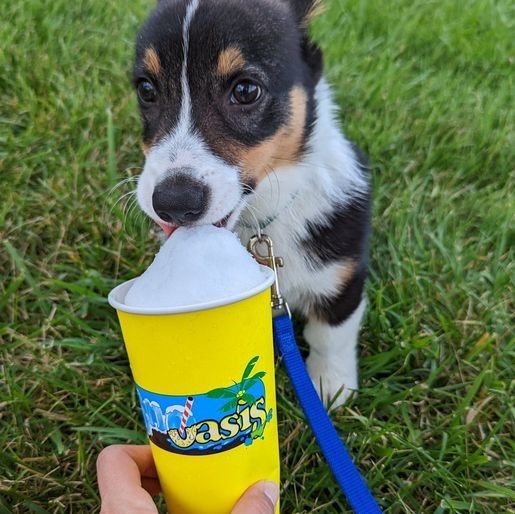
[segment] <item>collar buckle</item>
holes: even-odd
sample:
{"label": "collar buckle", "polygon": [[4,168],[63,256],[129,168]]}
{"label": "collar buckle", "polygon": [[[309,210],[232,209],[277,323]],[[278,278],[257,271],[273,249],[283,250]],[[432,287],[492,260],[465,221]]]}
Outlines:
{"label": "collar buckle", "polygon": [[267,266],[273,270],[275,278],[271,288],[271,304],[274,317],[283,314],[287,314],[291,318],[291,314],[287,303],[281,293],[280,288],[278,272],[278,268],[284,267],[284,258],[275,255],[272,239],[268,235],[260,233],[260,234],[252,236],[249,240],[247,247],[248,250],[259,264]]}

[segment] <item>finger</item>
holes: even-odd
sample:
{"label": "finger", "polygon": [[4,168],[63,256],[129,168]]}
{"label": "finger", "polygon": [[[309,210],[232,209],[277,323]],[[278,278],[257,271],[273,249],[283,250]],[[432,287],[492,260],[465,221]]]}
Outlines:
{"label": "finger", "polygon": [[150,494],[142,488],[142,476],[152,479],[156,479],[156,472],[149,446],[114,445],[103,449],[97,460],[97,476],[102,504],[101,514],[157,514],[157,510]]}
{"label": "finger", "polygon": [[156,478],[141,477],[141,485],[145,491],[146,490],[151,496],[157,496],[161,491],[161,487],[158,479]]}
{"label": "finger", "polygon": [[250,487],[243,495],[233,509],[231,514],[274,514],[279,494],[279,488],[274,482],[268,481],[261,481]]}

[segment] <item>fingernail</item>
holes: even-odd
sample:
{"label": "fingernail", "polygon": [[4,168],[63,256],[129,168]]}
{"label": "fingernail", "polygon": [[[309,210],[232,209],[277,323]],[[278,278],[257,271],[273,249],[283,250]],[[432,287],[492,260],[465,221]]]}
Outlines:
{"label": "fingernail", "polygon": [[265,495],[270,499],[274,506],[276,505],[278,499],[279,493],[279,488],[277,484],[275,482],[271,481],[263,481],[262,484],[262,490]]}

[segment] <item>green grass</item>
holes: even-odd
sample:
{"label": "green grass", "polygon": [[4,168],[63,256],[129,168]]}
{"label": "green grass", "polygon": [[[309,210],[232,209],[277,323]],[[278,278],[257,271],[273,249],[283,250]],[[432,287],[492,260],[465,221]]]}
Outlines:
{"label": "green grass", "polygon": [[[515,512],[513,430],[513,318],[514,126],[513,39],[515,12],[510,0],[390,0],[334,0],[313,29],[325,48],[329,79],[333,81],[347,134],[368,151],[373,161],[375,192],[369,308],[361,342],[361,393],[333,418],[379,500],[387,513]],[[24,0],[4,4],[0,24],[0,340],[0,513],[90,513],[99,511],[93,464],[100,447],[113,442],[145,441],[117,321],[105,298],[111,287],[142,270],[157,247],[142,216],[115,203],[131,184],[108,193],[117,180],[137,175],[142,163],[136,107],[128,82],[135,31],[153,2],[83,2]],[[284,513],[349,512],[304,422],[283,371],[279,370],[279,414],[283,471],[283,509]]]}

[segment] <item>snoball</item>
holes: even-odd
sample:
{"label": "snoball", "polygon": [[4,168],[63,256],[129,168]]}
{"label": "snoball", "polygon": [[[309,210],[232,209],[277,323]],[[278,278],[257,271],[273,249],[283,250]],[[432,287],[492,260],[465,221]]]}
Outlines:
{"label": "snoball", "polygon": [[249,291],[263,282],[264,274],[257,263],[242,245],[235,234],[225,229],[208,225],[187,228],[183,227],[177,229],[161,248],[146,271],[136,279],[126,296],[124,302],[127,306],[147,308],[169,308],[199,304],[220,300]]}

